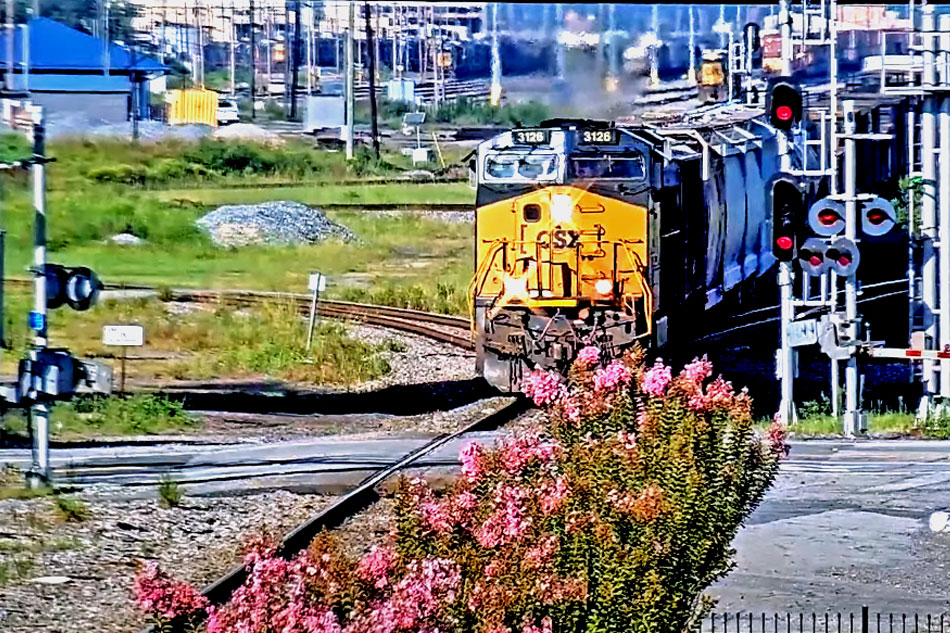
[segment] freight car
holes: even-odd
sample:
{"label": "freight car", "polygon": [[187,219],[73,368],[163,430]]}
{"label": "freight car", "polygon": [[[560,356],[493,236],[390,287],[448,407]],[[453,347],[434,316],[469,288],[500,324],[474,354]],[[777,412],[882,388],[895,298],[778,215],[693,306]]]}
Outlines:
{"label": "freight car", "polygon": [[[478,372],[502,391],[517,391],[524,374],[534,368],[565,369],[582,346],[595,343],[607,356],[616,356],[636,342],[661,349],[672,339],[698,333],[714,311],[747,303],[755,298],[756,281],[772,269],[771,230],[765,199],[766,183],[778,168],[776,133],[761,123],[761,112],[724,108],[725,120],[660,128],[581,120],[553,120],[533,129],[512,129],[480,144],[477,152],[476,267],[470,290]],[[758,283],[775,295],[775,285]]]}

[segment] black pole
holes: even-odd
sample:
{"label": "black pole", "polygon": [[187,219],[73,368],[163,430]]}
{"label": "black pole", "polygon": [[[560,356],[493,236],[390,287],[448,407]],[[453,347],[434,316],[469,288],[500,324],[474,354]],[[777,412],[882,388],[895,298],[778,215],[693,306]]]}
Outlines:
{"label": "black pole", "polygon": [[297,87],[299,76],[300,54],[300,43],[301,21],[300,1],[296,0],[294,4],[295,12],[293,45],[292,52],[292,69],[291,102],[290,117],[293,121],[297,119]]}
{"label": "black pole", "polygon": [[250,45],[250,63],[251,67],[250,86],[251,120],[256,119],[256,100],[255,96],[256,88],[256,32],[254,20],[255,16],[255,9],[254,0],[250,0],[249,9]]}
{"label": "black pole", "polygon": [[374,36],[371,24],[371,15],[370,6],[368,0],[364,0],[365,21],[365,25],[367,37],[367,53],[369,60],[369,84],[370,102],[372,125],[372,138],[375,157],[379,160],[380,154],[380,150],[378,126],[377,113],[376,88],[375,75],[376,62],[374,48]]}
{"label": "black pole", "polygon": [[136,142],[139,138],[139,88],[136,67],[137,62],[136,57],[136,48],[134,42],[130,46],[130,64],[131,96],[132,140]]}

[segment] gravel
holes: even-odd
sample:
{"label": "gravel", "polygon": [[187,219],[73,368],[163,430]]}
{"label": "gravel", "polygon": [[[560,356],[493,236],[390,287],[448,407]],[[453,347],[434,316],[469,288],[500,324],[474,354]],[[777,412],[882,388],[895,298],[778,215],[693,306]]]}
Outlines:
{"label": "gravel", "polygon": [[181,508],[163,508],[154,499],[122,499],[85,495],[92,517],[81,523],[60,522],[49,498],[0,501],[0,516],[4,517],[0,533],[0,565],[14,560],[29,560],[24,576],[0,586],[0,631],[7,633],[29,633],[40,630],[62,633],[124,633],[138,630],[146,622],[133,603],[131,588],[138,561],[156,560],[166,569],[184,579],[202,585],[221,575],[239,560],[238,543],[266,529],[282,534],[333,501],[332,497],[297,495],[283,491],[239,497],[186,498]]}
{"label": "gravel", "polygon": [[279,144],[283,142],[279,135],[264,129],[257,125],[249,123],[236,123],[218,128],[213,133],[214,138],[219,139],[229,139],[259,142],[275,144]]}
{"label": "gravel", "polygon": [[[60,112],[49,115],[46,134],[51,138],[88,137],[107,137],[132,138],[132,126],[130,122],[112,123],[91,117],[84,113],[65,113]],[[169,138],[177,138],[187,140],[197,140],[207,136],[213,131],[211,127],[199,125],[190,125],[172,126],[156,121],[140,121],[138,125],[139,138],[143,140],[159,140]]]}
{"label": "gravel", "polygon": [[222,206],[207,214],[197,221],[198,226],[207,232],[216,244],[227,247],[255,244],[295,244],[314,243],[333,240],[353,241],[357,239],[355,234],[347,228],[330,220],[322,211],[296,202],[278,201],[252,205],[228,205]]}

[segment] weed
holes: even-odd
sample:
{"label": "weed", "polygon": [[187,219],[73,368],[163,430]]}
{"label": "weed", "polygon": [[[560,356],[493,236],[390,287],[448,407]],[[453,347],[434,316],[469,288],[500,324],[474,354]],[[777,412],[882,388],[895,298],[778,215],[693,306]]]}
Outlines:
{"label": "weed", "polygon": [[166,507],[178,507],[182,501],[183,494],[178,482],[168,475],[164,475],[159,482],[158,492],[160,504]]}
{"label": "weed", "polygon": [[34,565],[31,559],[19,556],[12,556],[0,561],[0,587],[13,581],[22,579],[28,576]]}
{"label": "weed", "polygon": [[160,285],[157,290],[157,297],[159,301],[164,302],[170,302],[174,297],[172,289],[167,285]]}
{"label": "weed", "polygon": [[91,514],[87,504],[81,500],[76,498],[61,494],[55,494],[53,499],[55,508],[62,519],[68,522],[82,522],[90,518]]}

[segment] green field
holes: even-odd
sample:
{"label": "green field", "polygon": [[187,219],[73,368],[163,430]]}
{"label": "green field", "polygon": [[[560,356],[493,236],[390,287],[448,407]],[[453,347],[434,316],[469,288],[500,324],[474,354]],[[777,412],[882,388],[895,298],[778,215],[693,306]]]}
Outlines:
{"label": "green field", "polygon": [[[217,247],[195,226],[195,220],[218,205],[292,199],[309,205],[376,203],[472,203],[475,195],[466,183],[365,183],[398,176],[407,165],[400,154],[384,154],[380,162],[362,152],[349,164],[340,153],[315,149],[305,143],[289,143],[278,147],[242,142],[169,142],[132,144],[125,141],[71,141],[49,143],[49,153],[57,160],[49,166],[48,211],[49,260],[64,265],[90,265],[106,282],[187,287],[305,291],[308,273],[318,270],[330,276],[329,296],[366,297],[374,293],[389,300],[415,303],[415,308],[437,303],[444,310],[463,311],[462,296],[472,270],[471,224],[452,224],[427,218],[374,216],[353,212],[330,212],[329,217],[353,230],[360,239],[356,244],[327,243],[289,247],[264,246],[228,248]],[[6,172],[1,175],[0,222],[7,231],[5,275],[21,276],[31,262],[33,215],[29,178],[23,173]],[[22,137],[0,135],[0,159],[22,158],[28,150]],[[127,231],[145,240],[142,246],[120,246],[109,243],[110,236]],[[279,181],[300,183],[294,186],[265,186]]]}

